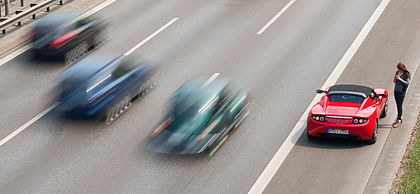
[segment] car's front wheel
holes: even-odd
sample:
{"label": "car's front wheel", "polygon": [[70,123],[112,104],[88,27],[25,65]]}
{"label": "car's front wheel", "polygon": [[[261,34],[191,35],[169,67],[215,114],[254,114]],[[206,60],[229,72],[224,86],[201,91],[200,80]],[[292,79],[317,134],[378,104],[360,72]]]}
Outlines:
{"label": "car's front wheel", "polygon": [[157,84],[158,80],[156,75],[153,75],[153,76],[149,78],[146,82],[141,85],[138,92],[138,97],[143,96],[150,92]]}
{"label": "car's front wheel", "polygon": [[122,100],[111,108],[107,110],[105,117],[105,121],[108,125],[112,122],[124,112],[131,106],[131,102],[129,98],[130,97],[127,97]]}
{"label": "car's front wheel", "polygon": [[387,116],[388,106],[388,98],[387,98],[385,103],[383,111],[380,117],[381,118],[385,118]]}
{"label": "car's front wheel", "polygon": [[369,144],[373,144],[376,143],[377,139],[378,131],[378,122],[375,122],[375,126],[371,139],[367,140],[368,145]]}

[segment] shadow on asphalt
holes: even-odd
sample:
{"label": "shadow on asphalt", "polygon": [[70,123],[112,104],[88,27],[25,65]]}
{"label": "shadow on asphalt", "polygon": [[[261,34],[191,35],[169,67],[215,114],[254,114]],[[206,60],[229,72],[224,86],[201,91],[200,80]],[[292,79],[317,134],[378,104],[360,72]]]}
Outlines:
{"label": "shadow on asphalt", "polygon": [[37,63],[47,63],[45,64],[56,63],[54,64],[61,63],[63,66],[64,64],[64,60],[60,57],[37,57],[33,56],[30,54],[28,54],[28,57],[33,61]]}
{"label": "shadow on asphalt", "polygon": [[21,68],[26,72],[32,73],[37,72],[41,72],[45,74],[48,73],[56,72],[57,70],[61,70],[65,68],[66,66],[63,59],[62,58],[54,57],[37,57],[33,56],[30,51],[26,51],[16,58],[16,63],[14,64],[17,68]]}
{"label": "shadow on asphalt", "polygon": [[391,123],[389,124],[378,124],[378,128],[392,128],[392,124]]}
{"label": "shadow on asphalt", "polygon": [[172,163],[173,162],[189,162],[187,163],[194,162],[192,163],[208,162],[211,158],[208,152],[205,151],[199,154],[170,154],[153,152],[153,151],[147,149],[148,144],[151,142],[149,138],[145,138],[147,139],[140,140],[140,142],[138,146],[139,154],[140,155],[145,153],[151,157],[155,159],[155,161],[160,161]]}
{"label": "shadow on asphalt", "polygon": [[359,148],[367,146],[371,146],[365,142],[356,140],[352,140],[339,138],[317,138],[309,140],[306,134],[306,128],[303,134],[302,134],[296,144],[296,146],[309,147],[315,148],[330,149],[350,149]]}
{"label": "shadow on asphalt", "polygon": [[35,56],[29,51],[27,51],[26,56],[27,58],[28,56],[29,60],[33,62],[32,65],[35,66],[43,66],[64,67],[65,65],[65,63],[63,57],[46,56],[38,57],[40,56]]}
{"label": "shadow on asphalt", "polygon": [[95,117],[86,118],[82,117],[75,117],[67,116],[56,109],[53,109],[52,111],[48,113],[48,119],[49,119],[56,122],[54,123],[58,123],[58,128],[66,128],[70,126],[81,126],[79,127],[71,127],[71,130],[84,131],[94,131],[99,129],[97,128],[103,129],[108,128],[108,126],[103,119]]}

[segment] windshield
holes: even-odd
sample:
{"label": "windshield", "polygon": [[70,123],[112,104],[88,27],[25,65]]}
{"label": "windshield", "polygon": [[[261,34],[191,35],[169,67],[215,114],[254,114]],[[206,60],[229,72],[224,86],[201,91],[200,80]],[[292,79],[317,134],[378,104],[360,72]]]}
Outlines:
{"label": "windshield", "polygon": [[[181,101],[173,105],[171,110],[168,115],[170,117],[174,119],[171,123],[167,128],[168,131],[190,135],[197,135],[201,133],[206,127],[206,125],[209,121],[214,111],[215,100],[205,98],[193,99],[189,98],[185,98]],[[204,109],[203,107],[208,107]]]}
{"label": "windshield", "polygon": [[197,135],[201,133],[202,131],[202,125],[204,125],[207,120],[206,117],[198,112],[200,107],[193,105],[189,107],[185,107],[182,105],[176,105],[176,107],[175,105],[170,113],[169,113],[174,119],[170,125],[168,126],[167,130],[173,132],[193,135]]}
{"label": "windshield", "polygon": [[362,103],[364,100],[364,98],[360,96],[344,94],[334,94],[332,95],[328,95],[329,101],[334,102],[347,102],[358,103]]}

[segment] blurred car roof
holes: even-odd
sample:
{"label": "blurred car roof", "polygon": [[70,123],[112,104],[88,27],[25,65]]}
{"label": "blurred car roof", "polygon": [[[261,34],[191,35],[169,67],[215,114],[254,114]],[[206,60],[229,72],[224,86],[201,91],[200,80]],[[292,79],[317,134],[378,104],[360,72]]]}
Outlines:
{"label": "blurred car roof", "polygon": [[[205,105],[215,97],[219,95],[222,90],[228,85],[229,81],[228,79],[219,77],[215,79],[208,83],[209,79],[206,77],[198,77],[187,82],[182,86],[172,95],[171,100],[173,106],[178,106],[176,105],[182,104],[185,110],[186,109],[196,103],[200,102],[201,105]],[[182,112],[184,110],[177,110]]]}
{"label": "blurred car roof", "polygon": [[49,14],[39,19],[36,23],[37,26],[45,26],[60,25],[65,23],[75,18],[80,15],[81,12],[70,10],[64,10],[62,11],[57,11]]}
{"label": "blurred car roof", "polygon": [[115,53],[99,53],[97,54],[93,54],[86,57],[67,69],[62,75],[61,78],[64,79],[86,79],[92,76],[104,67],[106,66],[115,60],[119,58],[120,55]]}

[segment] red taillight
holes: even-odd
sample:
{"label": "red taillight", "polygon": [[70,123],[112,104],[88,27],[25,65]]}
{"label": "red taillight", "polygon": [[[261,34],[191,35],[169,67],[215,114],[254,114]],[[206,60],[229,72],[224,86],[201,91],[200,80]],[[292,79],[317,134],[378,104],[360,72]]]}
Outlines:
{"label": "red taillight", "polygon": [[61,46],[73,38],[78,35],[78,33],[74,31],[70,31],[68,32],[62,36],[50,43],[49,44],[50,48],[51,47],[57,48]]}
{"label": "red taillight", "polygon": [[112,90],[110,90],[106,92],[100,96],[94,99],[89,99],[89,106],[91,107],[95,106],[95,105],[106,97],[111,91]]}
{"label": "red taillight", "polygon": [[80,107],[81,107],[87,104],[88,102],[88,100],[84,100],[82,101],[77,105]]}
{"label": "red taillight", "polygon": [[24,36],[21,40],[21,42],[24,42],[34,37],[37,33],[37,31],[33,31]]}
{"label": "red taillight", "polygon": [[216,120],[212,122],[203,132],[199,135],[198,140],[200,140],[204,138],[217,124],[219,121],[220,120]]}
{"label": "red taillight", "polygon": [[173,120],[172,118],[168,118],[167,120],[162,123],[159,127],[154,130],[150,136],[153,139],[154,138],[164,130]]}
{"label": "red taillight", "polygon": [[325,116],[321,115],[313,115],[312,118],[313,120],[321,122],[325,122]]}
{"label": "red taillight", "polygon": [[37,33],[36,31],[33,31],[29,33],[16,42],[15,46],[13,47],[15,47],[32,39]]}

